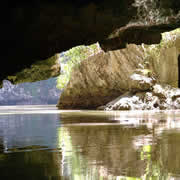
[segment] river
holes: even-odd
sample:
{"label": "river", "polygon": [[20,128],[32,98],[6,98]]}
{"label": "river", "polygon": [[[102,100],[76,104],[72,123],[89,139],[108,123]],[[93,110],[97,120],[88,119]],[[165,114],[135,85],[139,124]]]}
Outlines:
{"label": "river", "polygon": [[0,106],[0,180],[10,180],[14,179],[23,180],[180,180],[180,111],[114,111],[110,112],[96,111],[61,111],[52,105],[50,106]]}

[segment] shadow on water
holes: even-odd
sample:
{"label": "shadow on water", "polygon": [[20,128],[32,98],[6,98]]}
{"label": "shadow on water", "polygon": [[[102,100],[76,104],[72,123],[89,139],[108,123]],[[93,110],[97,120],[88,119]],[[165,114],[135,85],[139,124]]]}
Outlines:
{"label": "shadow on water", "polygon": [[[174,180],[179,179],[180,175],[180,111],[166,111],[153,112],[149,111],[115,112],[89,111],[58,111],[54,108],[42,107],[35,108],[35,113],[27,107],[23,111],[19,109],[9,110],[3,109],[0,113],[0,179],[7,179],[70,180],[145,180],[153,179]],[[46,114],[42,111],[51,109]]]}
{"label": "shadow on water", "polygon": [[4,151],[3,140],[1,136],[0,138],[0,153],[3,153]]}

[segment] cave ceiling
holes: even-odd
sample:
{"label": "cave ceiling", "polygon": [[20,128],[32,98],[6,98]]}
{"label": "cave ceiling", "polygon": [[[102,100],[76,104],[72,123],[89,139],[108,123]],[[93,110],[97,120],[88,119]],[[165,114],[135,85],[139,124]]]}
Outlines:
{"label": "cave ceiling", "polygon": [[11,76],[25,68],[29,67],[37,61],[46,59],[54,55],[78,45],[88,45],[98,41],[103,49],[106,51],[124,48],[127,43],[134,43],[139,44],[144,43],[149,44],[158,43],[161,39],[161,33],[167,31],[180,27],[180,2],[176,0],[143,0],[145,1],[137,0],[68,0],[64,1],[56,0],[40,0],[26,1],[20,0],[14,1],[8,0],[2,2],[0,15],[1,21],[0,37],[2,46],[1,47],[1,55],[0,80],[6,79],[7,76]]}

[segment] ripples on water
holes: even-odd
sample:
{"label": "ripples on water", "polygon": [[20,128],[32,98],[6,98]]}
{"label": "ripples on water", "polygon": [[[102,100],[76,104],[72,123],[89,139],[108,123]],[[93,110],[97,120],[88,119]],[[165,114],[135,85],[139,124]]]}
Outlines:
{"label": "ripples on water", "polygon": [[0,180],[20,179],[27,180],[31,179],[36,180],[147,180],[176,180],[180,179],[180,111],[159,111],[155,112],[151,111],[107,112],[99,111],[63,111],[57,110],[55,106],[0,106]]}

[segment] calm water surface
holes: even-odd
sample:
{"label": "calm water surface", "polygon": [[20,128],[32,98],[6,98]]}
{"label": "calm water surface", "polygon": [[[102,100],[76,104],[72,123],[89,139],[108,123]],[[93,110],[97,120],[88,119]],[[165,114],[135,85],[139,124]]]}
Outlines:
{"label": "calm water surface", "polygon": [[159,111],[155,112],[151,111],[111,112],[95,111],[63,111],[57,110],[55,106],[0,106],[0,180],[12,180],[16,179],[23,180],[180,180],[180,111]]}

